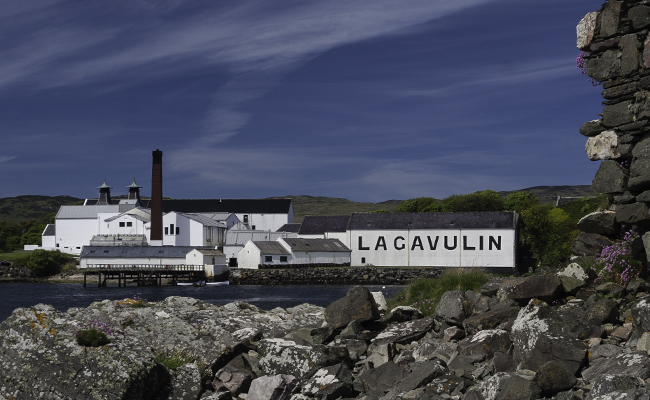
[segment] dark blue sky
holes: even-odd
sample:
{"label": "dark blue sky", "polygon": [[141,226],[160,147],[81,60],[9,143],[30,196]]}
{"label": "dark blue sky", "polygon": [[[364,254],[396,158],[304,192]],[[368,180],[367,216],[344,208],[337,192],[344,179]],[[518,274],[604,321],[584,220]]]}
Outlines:
{"label": "dark blue sky", "polygon": [[532,186],[590,184],[599,164],[588,161],[578,127],[602,113],[600,87],[593,87],[576,67],[575,27],[585,13],[599,9],[601,2],[582,0],[533,2],[517,0],[313,0],[309,1],[219,0],[12,1],[0,1],[0,197],[32,194],[92,197],[105,178],[115,194],[124,194],[133,178],[150,194],[151,150],[163,150],[164,195],[176,198],[249,198],[306,194],[375,202],[424,196],[443,197],[486,189],[513,190]]}

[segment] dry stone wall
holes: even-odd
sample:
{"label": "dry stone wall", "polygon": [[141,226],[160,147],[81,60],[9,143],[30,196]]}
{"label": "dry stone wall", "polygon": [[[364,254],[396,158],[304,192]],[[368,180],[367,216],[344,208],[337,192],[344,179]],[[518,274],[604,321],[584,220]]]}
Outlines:
{"label": "dry stone wall", "polygon": [[[600,10],[588,13],[577,26],[577,46],[582,52],[577,61],[594,84],[602,83],[603,109],[600,119],[585,122],[580,129],[580,133],[587,137],[586,152],[590,160],[602,162],[593,180],[594,189],[609,196],[610,204],[609,210],[588,215],[577,225],[582,232],[574,243],[573,254],[580,256],[598,256],[601,248],[631,229],[644,236],[645,248],[650,245],[650,210],[650,5],[645,1],[617,1],[611,0],[601,6]],[[641,245],[639,253],[645,251]]]}

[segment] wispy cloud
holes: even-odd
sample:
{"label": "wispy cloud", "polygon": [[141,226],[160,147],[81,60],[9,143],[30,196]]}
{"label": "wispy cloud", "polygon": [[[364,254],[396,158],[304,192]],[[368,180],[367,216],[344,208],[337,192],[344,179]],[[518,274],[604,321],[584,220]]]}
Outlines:
{"label": "wispy cloud", "polygon": [[12,160],[16,158],[16,156],[0,156],[0,163],[5,163]]}

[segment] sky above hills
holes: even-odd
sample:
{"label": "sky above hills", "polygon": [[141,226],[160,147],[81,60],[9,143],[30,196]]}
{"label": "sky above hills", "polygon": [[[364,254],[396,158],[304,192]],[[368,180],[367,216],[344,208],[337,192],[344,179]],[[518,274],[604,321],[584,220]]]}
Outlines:
{"label": "sky above hills", "polygon": [[589,185],[598,167],[584,153],[585,138],[577,132],[583,122],[597,118],[602,111],[600,87],[593,87],[576,67],[575,26],[586,13],[600,9],[601,2],[589,0],[548,0],[543,3],[517,0],[236,0],[212,0],[0,1],[0,197],[30,194],[94,197],[105,178],[114,195],[125,194],[133,178],[150,194],[152,150],[163,150],[164,195],[176,198],[248,198],[306,194],[375,202],[424,196],[443,197],[486,189],[512,190],[541,185]]}

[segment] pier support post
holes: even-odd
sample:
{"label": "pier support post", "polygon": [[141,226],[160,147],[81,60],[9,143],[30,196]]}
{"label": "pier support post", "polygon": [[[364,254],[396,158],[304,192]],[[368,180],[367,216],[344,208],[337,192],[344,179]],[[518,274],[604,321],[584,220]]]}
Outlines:
{"label": "pier support post", "polygon": [[98,288],[102,287],[101,286],[101,273],[102,272],[98,271]]}
{"label": "pier support post", "polygon": [[86,285],[87,277],[87,272],[84,272],[84,279],[83,286],[85,289]]}

